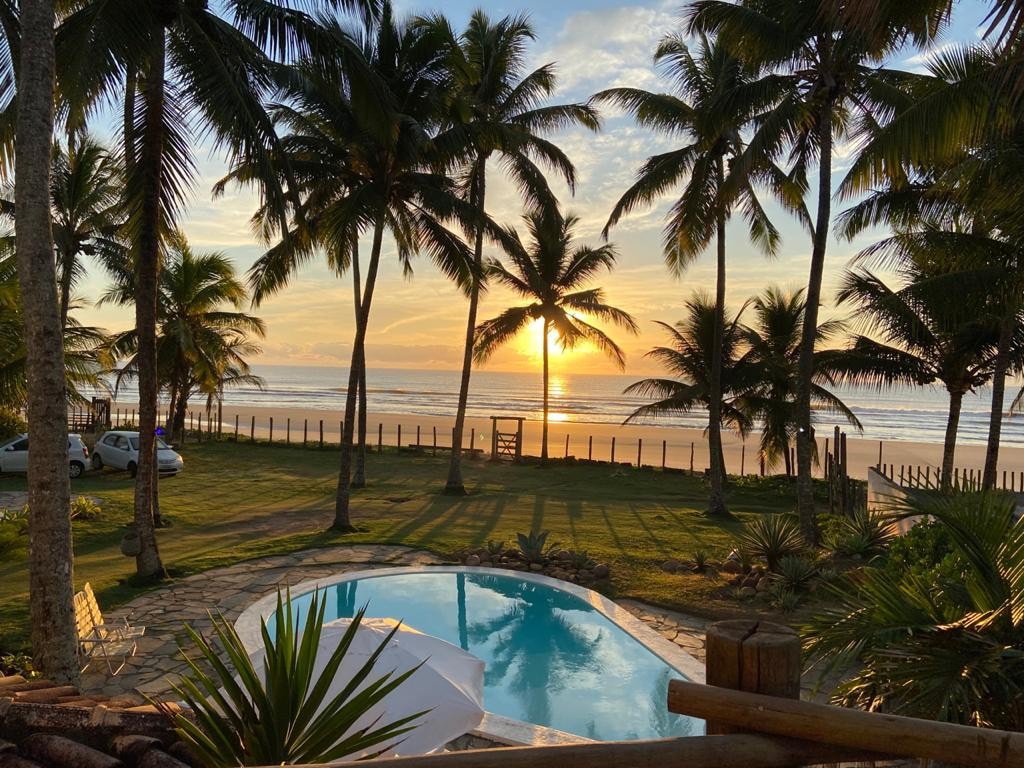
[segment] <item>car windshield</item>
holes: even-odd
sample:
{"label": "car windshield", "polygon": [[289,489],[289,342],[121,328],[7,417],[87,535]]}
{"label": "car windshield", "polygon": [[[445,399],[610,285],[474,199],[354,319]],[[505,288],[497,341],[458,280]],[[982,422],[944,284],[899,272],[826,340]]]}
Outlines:
{"label": "car windshield", "polygon": [[[156,440],[156,448],[159,450],[166,450],[171,449],[161,438],[157,437]],[[130,439],[130,443],[133,450],[138,450],[139,446],[139,440],[136,436]]]}

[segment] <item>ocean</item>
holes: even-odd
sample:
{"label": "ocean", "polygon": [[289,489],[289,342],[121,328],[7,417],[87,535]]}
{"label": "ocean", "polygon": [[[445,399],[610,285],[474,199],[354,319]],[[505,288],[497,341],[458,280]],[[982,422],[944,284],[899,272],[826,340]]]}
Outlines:
{"label": "ocean", "polygon": [[[883,392],[861,387],[846,387],[836,391],[862,422],[865,438],[885,440],[900,439],[935,443],[943,440],[948,403],[945,391],[939,388],[900,388]],[[337,367],[256,365],[253,372],[265,378],[266,389],[238,388],[225,392],[225,405],[342,411],[348,369]],[[397,369],[373,369],[368,372],[368,408],[371,413],[417,414],[436,416],[454,415],[460,378],[458,371]],[[585,423],[620,423],[644,400],[622,394],[624,389],[638,378],[630,375],[555,374],[551,375],[550,406],[553,421]],[[469,401],[469,415],[484,418],[494,415],[522,416],[528,419],[540,420],[542,404],[540,373],[474,371]],[[986,389],[965,398],[958,437],[959,444],[983,444],[987,435],[990,392]],[[663,426],[702,428],[707,424],[703,410],[650,422]],[[1024,416],[1005,419],[1001,438],[1004,445],[1024,445]],[[818,421],[823,429],[839,423],[834,416],[825,413]],[[124,387],[119,398],[127,403],[136,393]],[[1007,403],[1015,396],[1018,388],[1007,386]]]}

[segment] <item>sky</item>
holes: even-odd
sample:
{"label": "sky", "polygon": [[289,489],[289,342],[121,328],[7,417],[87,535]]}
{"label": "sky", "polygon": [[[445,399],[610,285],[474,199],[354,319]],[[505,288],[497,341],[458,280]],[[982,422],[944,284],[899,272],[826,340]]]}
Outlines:
{"label": "sky", "polygon": [[[555,61],[559,78],[554,102],[584,101],[599,90],[620,85],[663,91],[668,85],[652,65],[651,55],[660,36],[680,28],[679,2],[627,2],[623,0],[520,0],[513,2],[395,0],[398,11],[413,14],[442,10],[459,29],[473,8],[482,7],[493,17],[527,12],[538,35],[529,57],[531,68]],[[371,368],[460,368],[467,310],[467,300],[424,259],[416,261],[412,278],[403,277],[393,246],[386,242],[367,341],[367,363]],[[657,205],[626,217],[610,234],[620,256],[614,272],[597,279],[609,303],[633,314],[642,331],[636,336],[608,329],[626,352],[628,374],[647,375],[659,372],[644,353],[665,340],[655,321],[673,323],[682,318],[684,301],[696,291],[714,291],[714,254],[704,253],[681,277],[672,277],[664,265],[661,247],[662,225],[671,194]],[[281,293],[251,310],[265,320],[269,330],[256,363],[347,367],[354,327],[351,280],[334,276],[321,262],[310,262]],[[580,216],[579,242],[597,245],[608,214],[644,159],[679,143],[637,127],[627,116],[606,110],[603,130],[597,135],[574,129],[552,137],[567,153],[578,170],[576,195],[557,185],[564,209]],[[243,273],[263,251],[248,225],[257,202],[251,190],[232,190],[213,201],[210,187],[225,171],[224,159],[197,138],[195,151],[199,172],[188,211],[180,224],[196,251],[224,251]],[[810,250],[810,237],[778,206],[767,206],[784,239],[776,257],[767,260],[747,239],[741,224],[730,225],[728,232],[728,302],[734,309],[772,283],[793,290],[806,284]],[[535,370],[540,362],[540,332],[533,328],[499,352],[484,367],[489,370]],[[494,163],[488,179],[488,208],[502,223],[517,223],[522,208],[517,194]],[[877,231],[852,242],[830,241],[825,280],[826,315],[835,315],[830,299],[843,269],[853,255],[879,235]],[[975,39],[987,6],[977,0],[960,0],[950,27],[936,47]],[[612,373],[617,368],[596,349],[587,346],[554,356],[553,372]],[[130,326],[134,317],[130,308],[84,306],[76,315],[82,322],[116,332]],[[479,319],[492,317],[519,299],[502,290],[491,290],[482,299]],[[79,291],[84,300],[102,293],[105,276],[93,269]],[[854,147],[838,146],[832,183],[838,184],[848,167]],[[906,69],[920,69],[927,52],[904,51],[891,64]],[[484,256],[500,256],[489,247]]]}

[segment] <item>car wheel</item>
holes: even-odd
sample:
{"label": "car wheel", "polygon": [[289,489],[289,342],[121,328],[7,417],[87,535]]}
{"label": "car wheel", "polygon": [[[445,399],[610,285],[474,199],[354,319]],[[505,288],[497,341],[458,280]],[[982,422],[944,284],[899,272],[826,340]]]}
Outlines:
{"label": "car wheel", "polygon": [[101,470],[104,465],[101,456],[97,453],[93,453],[91,461],[92,467],[95,470]]}
{"label": "car wheel", "polygon": [[137,474],[137,466],[135,462],[129,462],[126,468],[130,477],[135,478]]}
{"label": "car wheel", "polygon": [[85,469],[84,465],[80,462],[71,462],[69,468],[69,475],[71,479],[76,479],[80,477],[83,473]]}

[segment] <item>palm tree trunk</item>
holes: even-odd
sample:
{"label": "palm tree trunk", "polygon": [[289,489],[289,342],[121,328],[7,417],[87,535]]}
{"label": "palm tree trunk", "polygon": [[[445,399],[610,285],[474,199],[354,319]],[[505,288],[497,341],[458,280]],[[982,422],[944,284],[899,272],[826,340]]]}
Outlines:
{"label": "palm tree trunk", "polygon": [[547,462],[548,458],[548,428],[549,406],[549,342],[548,338],[549,324],[546,316],[543,321],[543,416],[541,460],[542,464]]}
{"label": "palm tree trunk", "polygon": [[332,528],[337,531],[350,532],[355,530],[350,521],[350,505],[351,473],[358,383],[362,374],[365,339],[373,293],[380,259],[384,228],[383,214],[375,224],[372,248],[356,329],[346,395],[346,405],[341,448],[341,456],[335,506],[335,516]]}
{"label": "palm tree trunk", "polygon": [[144,82],[144,127],[137,172],[141,174],[144,181],[138,242],[138,256],[136,274],[136,319],[139,404],[139,455],[134,498],[134,523],[140,539],[140,551],[136,558],[137,575],[144,580],[160,578],[164,573],[155,535],[153,499],[156,491],[155,453],[155,435],[158,387],[156,364],[156,325],[161,213],[160,200],[163,181],[163,113],[165,101],[165,69],[166,47],[165,36],[161,28],[155,36],[154,45]]}
{"label": "palm tree trunk", "polygon": [[941,475],[941,487],[944,492],[951,489],[954,467],[955,451],[959,420],[961,414],[963,391],[950,391],[950,396],[946,430],[945,431]]}
{"label": "palm tree trunk", "polygon": [[[354,466],[351,488],[363,488],[366,484],[365,468],[366,462],[366,392],[365,349],[360,360],[360,374],[358,382],[357,420],[358,424],[358,437],[355,448]],[[356,324],[359,322],[362,289],[359,259],[358,239],[354,237],[352,246],[351,265],[353,276],[354,308]]]}
{"label": "palm tree trunk", "polygon": [[797,506],[801,529],[808,542],[816,544],[821,540],[815,512],[812,466],[814,451],[814,436],[811,421],[811,390],[814,371],[814,356],[818,314],[831,212],[832,126],[833,105],[830,99],[825,103],[819,116],[819,167],[817,212],[813,240],[810,270],[799,353],[795,411],[797,426],[796,444],[797,450]]}
{"label": "palm tree trunk", "polygon": [[73,562],[67,453],[67,418],[62,335],[58,308],[50,204],[51,142],[54,118],[54,13],[52,0],[21,0],[22,37],[19,72],[16,136],[18,156],[15,172],[16,240],[17,266],[24,313],[28,389],[27,414],[33,437],[28,466],[28,493],[30,545],[29,600],[33,663],[40,673],[58,683],[77,683],[79,671],[76,654],[77,640],[73,602]]}
{"label": "palm tree trunk", "polygon": [[793,473],[792,460],[790,453],[790,447],[787,439],[783,444],[784,452],[784,461],[785,473],[787,477],[791,477]]}
{"label": "palm tree trunk", "polygon": [[61,253],[61,270],[59,283],[60,297],[60,322],[62,330],[67,328],[68,315],[70,299],[72,274],[73,254],[67,253]]}
{"label": "palm tree trunk", "polygon": [[1015,311],[1008,314],[1001,324],[1000,333],[992,380],[992,396],[989,427],[982,483],[983,490],[992,490],[996,483],[1001,428],[1004,410],[1005,387],[1010,358],[1010,350],[1017,325],[1017,316]]}
{"label": "palm tree trunk", "polygon": [[479,157],[473,187],[473,193],[476,212],[479,218],[475,239],[474,266],[477,273],[472,278],[464,351],[464,356],[448,476],[444,493],[456,495],[466,494],[462,473],[462,448],[469,389],[472,370],[475,333],[481,283],[485,204],[485,178],[486,160]]}
{"label": "palm tree trunk", "polygon": [[185,424],[189,394],[187,388],[183,388],[179,395],[175,412],[173,416],[173,424],[172,435],[177,434],[179,440],[184,440]]}
{"label": "palm tree trunk", "polygon": [[[717,262],[716,293],[710,385],[708,434],[710,458],[710,490],[707,513],[711,516],[725,516],[729,515],[724,498],[724,458],[722,446],[721,428],[722,376],[726,282],[726,239],[724,211],[719,210],[716,215],[717,223]],[[724,169],[723,159],[719,157],[717,165],[717,181],[719,190],[724,186]]]}

